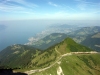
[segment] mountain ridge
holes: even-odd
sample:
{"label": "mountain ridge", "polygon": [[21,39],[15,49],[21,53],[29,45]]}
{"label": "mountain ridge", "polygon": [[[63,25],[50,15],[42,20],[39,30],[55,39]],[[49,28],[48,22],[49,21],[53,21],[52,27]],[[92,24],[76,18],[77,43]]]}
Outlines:
{"label": "mountain ridge", "polygon": [[[60,52],[61,55],[69,52],[73,52],[77,51],[76,52],[80,51],[87,52],[85,51],[90,51],[92,50],[84,46],[80,45],[76,43],[70,38],[66,38],[66,39],[59,43],[51,47],[50,47],[47,49],[43,51],[37,49],[30,46],[20,45],[15,45],[7,47],[7,48],[0,52],[0,55],[1,65],[6,64],[6,66],[11,66],[15,68],[16,67],[21,68],[25,68],[26,66],[26,68],[30,67],[28,68],[35,67],[33,68],[39,67],[43,65],[44,67],[48,65],[49,65],[49,64],[54,62],[54,60],[56,60],[59,55]],[[17,62],[20,61],[22,62]],[[17,64],[16,66],[14,65]],[[58,50],[55,50],[56,49]],[[17,60],[14,60],[15,59]],[[12,60],[14,61],[11,61]]]}

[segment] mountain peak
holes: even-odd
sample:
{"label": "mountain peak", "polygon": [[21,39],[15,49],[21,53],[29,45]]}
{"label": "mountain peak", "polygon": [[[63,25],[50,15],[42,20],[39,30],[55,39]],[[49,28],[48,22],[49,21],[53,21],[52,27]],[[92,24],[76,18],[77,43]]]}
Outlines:
{"label": "mountain peak", "polygon": [[68,37],[63,41],[66,41],[67,44],[76,44],[76,42],[72,39],[69,37]]}
{"label": "mountain peak", "polygon": [[67,37],[64,41],[67,45],[67,49],[71,52],[82,52],[91,51],[91,49],[77,43],[72,39],[68,37],[68,39]]}

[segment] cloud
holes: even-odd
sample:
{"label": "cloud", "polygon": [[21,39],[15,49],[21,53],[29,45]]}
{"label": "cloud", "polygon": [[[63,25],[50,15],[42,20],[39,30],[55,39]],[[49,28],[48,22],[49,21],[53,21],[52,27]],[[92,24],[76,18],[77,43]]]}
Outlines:
{"label": "cloud", "polygon": [[90,2],[86,0],[75,0],[77,3],[77,7],[81,10],[87,10],[87,11],[96,9],[99,10],[100,10],[100,2],[91,2],[93,1]]}
{"label": "cloud", "polygon": [[81,3],[76,6],[81,10],[86,10],[87,4],[85,3]]}
{"label": "cloud", "polygon": [[57,7],[60,6],[56,4],[51,2],[48,2],[49,5]]}
{"label": "cloud", "polygon": [[[9,12],[16,13],[14,12],[18,13],[16,12],[21,13],[19,12],[23,13],[21,12],[25,13],[27,12],[26,11],[34,12],[33,11],[33,9],[37,7],[38,7],[38,5],[31,3],[27,2],[24,0],[2,0],[4,1],[0,1],[1,2],[0,5],[0,11],[7,12]],[[24,12],[24,11],[25,11],[25,12]]]}
{"label": "cloud", "polygon": [[78,4],[77,3],[77,7],[81,10],[86,10],[87,4],[85,0],[75,0]]}
{"label": "cloud", "polygon": [[8,0],[10,3],[10,1],[13,2],[20,4],[24,6],[34,8],[34,7],[38,7],[38,5],[31,3],[27,2],[24,0]]}
{"label": "cloud", "polygon": [[99,16],[98,18],[97,15],[98,14],[90,13],[69,13],[61,11],[53,13],[52,14],[48,13],[43,15],[42,18],[47,19],[56,19],[57,21],[57,19],[70,20],[100,20]]}
{"label": "cloud", "polygon": [[[86,17],[87,19],[87,17],[91,19],[90,17],[93,16],[95,17],[96,14],[96,17],[99,17],[100,12],[99,9],[100,11],[100,5],[99,1],[97,4],[97,2],[93,3],[91,0],[90,2],[86,0],[74,0],[75,2],[76,3],[72,5],[70,4],[65,3],[58,5],[60,4],[56,4],[52,2],[48,2],[48,4],[46,1],[46,4],[51,5],[49,6],[53,6],[49,8],[51,8],[58,7],[55,10],[51,11],[50,11],[48,10],[48,6],[45,8],[46,7],[42,8],[44,7],[39,7],[38,5],[31,2],[26,2],[29,0],[0,0],[0,12],[1,19],[5,20],[6,18],[6,20],[13,19],[37,19],[41,18],[40,19],[44,18],[53,19],[53,18],[58,19],[62,18],[63,19],[69,18],[69,19],[73,18],[71,19],[81,18],[83,17],[84,18]],[[45,11],[46,8],[48,11]],[[45,3],[44,4],[43,6],[45,6]],[[91,14],[93,15],[88,15]],[[99,16],[97,16],[98,14]],[[43,9],[40,9],[41,8]]]}
{"label": "cloud", "polygon": [[74,12],[77,12],[76,9],[71,7],[72,6],[68,6],[64,4],[63,4],[62,8],[65,10],[71,11],[70,10]]}
{"label": "cloud", "polygon": [[100,10],[96,11],[92,12],[95,14],[96,14],[100,13]]}
{"label": "cloud", "polygon": [[82,1],[80,2],[85,1],[87,0],[85,0],[74,0],[77,1]]}

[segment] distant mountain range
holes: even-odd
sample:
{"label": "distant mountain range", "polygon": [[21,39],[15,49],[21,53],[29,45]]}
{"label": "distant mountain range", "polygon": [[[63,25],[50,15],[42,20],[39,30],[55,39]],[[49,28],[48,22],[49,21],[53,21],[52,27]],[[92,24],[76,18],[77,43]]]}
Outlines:
{"label": "distant mountain range", "polygon": [[38,48],[44,50],[50,47],[51,46],[52,46],[60,42],[66,38],[68,36],[66,34],[62,33],[52,33],[52,34],[45,37],[44,38],[30,44],[32,46],[36,48]]}
{"label": "distant mountain range", "polygon": [[62,33],[66,34],[73,31],[80,29],[81,27],[80,28],[77,24],[76,26],[74,25],[60,24],[62,25],[57,24],[59,25],[54,25],[50,26],[46,29],[40,33],[36,34],[36,36],[32,37],[31,36],[28,40],[30,41],[24,44],[29,45],[33,45],[31,44],[35,43],[40,40],[51,34],[56,33]]}
{"label": "distant mountain range", "polygon": [[86,46],[95,50],[100,51],[100,32],[99,32],[97,33],[96,33],[87,37],[84,41],[83,41],[80,43]]}
{"label": "distant mountain range", "polygon": [[100,26],[93,26],[89,27],[83,27],[80,29],[70,33],[68,33],[68,36],[72,37],[77,43],[81,43],[83,41],[87,38],[87,36],[100,32]]}
{"label": "distant mountain range", "polygon": [[[74,38],[72,39],[78,43],[82,44],[93,49],[95,48],[93,48],[86,44],[83,44],[83,40],[84,41],[90,36],[100,32],[100,26],[94,26],[92,27],[83,27],[74,31],[70,32],[65,34],[66,33],[53,33],[49,35],[48,35],[45,37],[32,42],[32,41],[28,43],[28,45],[38,48],[44,50],[51,46],[60,42],[67,37],[69,37]],[[89,42],[87,43],[91,45],[91,43]],[[97,46],[96,44],[98,43],[96,41],[95,44]],[[94,49],[96,50],[98,50],[98,49]],[[55,27],[54,25],[53,27]],[[72,27],[71,25],[70,27]]]}
{"label": "distant mountain range", "polygon": [[45,30],[38,34],[34,37],[30,37],[29,40],[29,42],[25,44],[28,45],[32,45],[32,44],[37,42],[38,41],[51,34],[56,33],[62,33],[66,34],[70,37],[72,37],[75,41],[79,43],[86,39],[86,35],[87,36],[91,34],[95,34],[94,33],[100,32],[100,26],[96,26],[84,27],[77,26],[73,25],[68,25],[64,24],[62,25],[58,25],[47,27],[49,28]]}

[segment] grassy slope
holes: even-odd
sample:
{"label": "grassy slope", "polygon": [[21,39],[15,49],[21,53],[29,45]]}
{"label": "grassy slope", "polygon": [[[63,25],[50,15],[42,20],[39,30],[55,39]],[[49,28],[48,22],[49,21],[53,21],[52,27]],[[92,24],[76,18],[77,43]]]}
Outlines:
{"label": "grassy slope", "polygon": [[55,61],[60,55],[65,54],[71,52],[76,52],[80,51],[83,52],[90,51],[92,50],[88,48],[79,44],[78,44],[75,42],[70,38],[66,38],[66,39],[56,45],[49,48],[39,55],[32,60],[31,63],[30,68],[41,68],[46,67],[53,63],[54,61],[55,63]]}
{"label": "grassy slope", "polygon": [[[36,51],[36,49],[30,48],[29,47],[27,48],[22,46],[22,47],[18,49],[16,47],[14,47],[11,48],[16,48],[17,49],[12,50],[11,49],[10,47],[10,50],[8,50],[13,52],[9,53],[7,51],[6,49],[6,53],[3,51],[5,56],[5,58],[3,60],[4,63],[2,64],[5,64],[11,67],[15,67],[13,68],[17,67],[23,69],[23,68],[30,69],[30,68],[34,69],[39,68],[43,68],[48,66],[55,62],[57,58],[59,58],[60,55],[70,52],[86,51],[90,51],[92,50],[88,48],[79,44],[78,44],[75,42],[70,38],[66,38],[66,39],[59,43],[49,48],[43,52],[41,54],[41,51]],[[19,53],[15,54],[13,54],[17,52],[15,51],[20,51]],[[21,47],[19,46],[18,46],[17,47]],[[8,54],[6,55],[7,52]]]}
{"label": "grassy slope", "polygon": [[100,75],[100,58],[99,60],[100,54],[92,54],[90,55],[76,55],[68,56],[64,57],[60,60],[61,64],[57,64],[57,63],[52,67],[47,70],[33,74],[31,75],[51,75],[49,74],[53,75],[57,75],[57,69],[60,65],[63,71],[64,75]]}
{"label": "grassy slope", "polygon": [[6,66],[8,68],[24,68],[30,64],[32,58],[33,60],[34,56],[35,58],[38,52],[38,55],[41,51],[29,46],[21,45],[12,45],[14,46],[10,46],[5,49],[4,50],[0,52],[0,66]]}
{"label": "grassy slope", "polygon": [[79,44],[74,41],[70,38],[66,38],[65,40],[60,43],[56,46],[57,50],[62,54],[64,54],[70,52],[84,52],[91,51],[93,50],[85,46]]}

